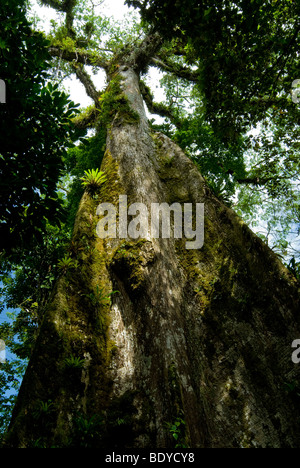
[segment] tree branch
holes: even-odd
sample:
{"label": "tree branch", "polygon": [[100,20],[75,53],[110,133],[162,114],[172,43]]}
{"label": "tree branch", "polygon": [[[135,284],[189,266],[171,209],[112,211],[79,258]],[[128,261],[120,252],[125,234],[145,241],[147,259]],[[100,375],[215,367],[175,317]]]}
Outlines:
{"label": "tree branch", "polygon": [[155,103],[153,100],[153,96],[149,87],[145,85],[144,81],[140,81],[140,89],[144,100],[146,104],[148,109],[152,114],[156,114],[170,119],[173,124],[178,128],[180,128],[181,124],[179,120],[178,119],[168,107],[163,104],[159,103]]}
{"label": "tree branch", "polygon": [[139,72],[149,65],[151,59],[162,45],[164,41],[163,37],[157,32],[148,34],[139,46],[132,49],[128,55],[123,58],[122,62],[127,66],[137,70]]}
{"label": "tree branch", "polygon": [[254,186],[264,185],[266,182],[266,180],[261,179],[258,177],[250,177],[246,178],[240,179],[235,180],[240,184],[249,185],[256,185]]}
{"label": "tree branch", "polygon": [[95,106],[98,107],[99,105],[99,98],[100,94],[97,90],[91,78],[84,68],[83,64],[77,63],[79,64],[72,64],[72,68],[74,71],[77,77],[84,86],[87,94],[95,103]]}
{"label": "tree branch", "polygon": [[189,68],[176,63],[173,63],[165,58],[163,60],[159,57],[153,57],[151,60],[152,65],[153,65],[163,71],[169,72],[175,75],[180,78],[184,79],[188,81],[196,83],[197,82],[199,77],[199,73],[198,71],[194,71]]}
{"label": "tree branch", "polygon": [[49,52],[52,57],[58,57],[69,62],[80,63],[84,65],[96,66],[102,68],[106,71],[109,69],[109,63],[100,56],[81,49],[79,50],[72,51],[61,48],[57,46],[50,46]]}
{"label": "tree branch", "polygon": [[91,128],[95,128],[97,125],[97,120],[99,116],[99,112],[96,106],[92,106],[78,116],[73,119],[73,122],[76,128],[83,129]]}
{"label": "tree branch", "polygon": [[74,9],[76,5],[78,0],[40,0],[43,5],[48,6],[56,10],[56,11],[63,12],[67,13]]}
{"label": "tree branch", "polygon": [[[106,68],[108,63],[98,56],[94,54],[82,50],[68,51],[57,46],[53,47],[50,47],[49,51],[52,56],[57,56],[65,60],[70,61],[74,61],[79,62],[85,64],[98,66],[102,68]],[[65,24],[67,32],[67,37],[69,37],[76,42],[76,33],[73,27],[74,19],[75,18],[74,9],[79,0],[41,0],[42,4],[50,7],[60,12],[66,13]]]}
{"label": "tree branch", "polygon": [[249,177],[237,179],[235,180],[240,184],[249,185],[262,186],[266,185],[269,182],[274,180],[278,181],[279,180],[290,180],[290,178],[286,176],[281,176],[275,175],[272,177]]}
{"label": "tree branch", "polygon": [[64,3],[66,2],[59,0],[41,0],[41,3],[46,6],[50,7],[60,12],[64,12],[65,11],[64,7]]}

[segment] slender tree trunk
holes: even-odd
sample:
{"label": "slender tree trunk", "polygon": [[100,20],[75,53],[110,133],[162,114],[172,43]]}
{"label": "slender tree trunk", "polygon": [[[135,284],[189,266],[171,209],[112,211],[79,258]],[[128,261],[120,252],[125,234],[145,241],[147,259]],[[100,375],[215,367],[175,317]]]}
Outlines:
{"label": "slender tree trunk", "polygon": [[[176,436],[180,447],[299,447],[299,427],[300,407],[293,393],[286,389],[297,380],[298,369],[291,359],[293,340],[300,337],[298,285],[271,250],[228,208],[210,192],[196,167],[172,141],[162,134],[152,133],[148,125],[139,88],[138,76],[133,67],[121,66],[122,88],[132,107],[139,117],[138,122],[127,123],[126,116],[117,114],[108,133],[106,154],[101,167],[108,177],[95,198],[85,193],[80,205],[74,229],[73,241],[80,247],[76,258],[80,266],[68,272],[59,279],[43,321],[37,342],[24,379],[5,443],[7,447],[55,446],[136,447],[153,448],[174,447],[171,425],[177,423]],[[128,196],[128,205],[141,202],[150,209],[151,203],[205,203],[205,240],[202,249],[186,249],[186,239],[152,239],[149,233],[136,241],[130,238],[102,239],[96,236],[97,206],[106,202],[118,206],[120,194]]]}

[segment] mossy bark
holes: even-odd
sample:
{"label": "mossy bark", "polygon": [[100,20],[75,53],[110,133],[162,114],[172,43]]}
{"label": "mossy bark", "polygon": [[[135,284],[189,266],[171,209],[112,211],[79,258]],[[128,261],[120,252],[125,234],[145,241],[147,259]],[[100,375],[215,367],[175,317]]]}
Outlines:
{"label": "mossy bark", "polygon": [[[300,336],[299,295],[298,284],[268,247],[248,229],[238,216],[213,195],[195,166],[178,147],[164,135],[151,133],[144,110],[137,76],[132,68],[120,67],[121,86],[139,120],[129,123],[119,115],[109,128],[106,154],[101,168],[108,177],[95,198],[85,194],[80,205],[74,231],[74,241],[81,243],[83,248],[78,255],[79,268],[69,272],[58,281],[42,325],[36,345],[22,386],[5,445],[9,447],[31,447],[40,438],[45,446],[74,446],[78,441],[78,415],[88,421],[97,415],[101,421],[84,444],[99,447],[116,447],[170,448],[176,446],[170,430],[170,423],[181,420],[179,440],[182,447],[299,447],[300,406],[296,396],[287,390],[286,384],[299,381],[297,366],[291,360],[291,342]],[[205,243],[200,250],[186,250],[184,239],[152,239],[150,233],[142,239],[99,239],[96,235],[96,208],[99,203],[106,202],[117,204],[119,195],[128,195],[128,205],[138,201],[149,207],[154,202],[205,203]],[[34,409],[40,400],[53,402],[47,423],[42,430]],[[81,369],[66,369],[65,363],[68,356],[77,356],[85,361]],[[99,302],[98,290],[103,291],[104,300]],[[117,290],[108,302],[106,295]]]}

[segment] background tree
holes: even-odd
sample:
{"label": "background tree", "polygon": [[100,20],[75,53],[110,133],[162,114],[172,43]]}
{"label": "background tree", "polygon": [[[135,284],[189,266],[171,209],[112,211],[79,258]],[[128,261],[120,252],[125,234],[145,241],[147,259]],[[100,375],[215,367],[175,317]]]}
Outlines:
{"label": "background tree", "polygon": [[73,126],[72,119],[78,112],[77,108],[67,95],[50,82],[50,56],[48,50],[49,44],[44,34],[34,31],[26,17],[27,2],[20,0],[13,0],[9,2],[2,2],[0,8],[0,19],[3,26],[0,35],[0,77],[6,82],[6,103],[0,104],[0,235],[1,239],[0,252],[0,273],[2,294],[6,304],[1,303],[1,311],[8,307],[16,308],[20,311],[13,325],[1,319],[1,338],[15,355],[16,359],[1,365],[0,379],[1,383],[1,434],[4,432],[9,421],[16,391],[19,387],[36,333],[38,325],[38,307],[40,307],[40,317],[51,283],[54,279],[55,252],[59,252],[63,237],[66,242],[67,234],[60,236],[58,227],[65,219],[63,198],[57,193],[57,184],[64,167],[63,160],[69,147],[84,133]]}
{"label": "background tree", "polygon": [[[93,193],[86,189],[80,202],[68,250],[56,266],[56,284],[38,319],[39,326],[30,361],[14,411],[5,446],[75,446],[79,443],[84,447],[173,447],[218,447],[297,446],[299,438],[297,390],[298,376],[290,358],[291,343],[299,333],[299,300],[297,283],[268,248],[247,227],[240,219],[213,194],[197,168],[171,140],[148,122],[144,109],[143,99],[149,110],[169,119],[160,128],[181,144],[204,170],[219,195],[222,179],[227,183],[225,195],[233,195],[236,182],[244,184],[250,178],[245,162],[248,100],[238,104],[238,96],[247,90],[254,92],[250,63],[238,70],[237,93],[224,105],[218,88],[217,100],[211,99],[205,84],[211,63],[201,69],[195,29],[183,37],[184,24],[175,26],[169,35],[154,19],[124,32],[96,13],[93,3],[43,0],[43,4],[53,7],[61,14],[62,23],[52,23],[50,52],[61,67],[62,60],[67,63],[61,71],[76,74],[95,104],[76,120],[77,126],[96,127],[96,137],[89,145],[70,151],[66,163],[76,178],[86,155],[91,169],[102,168],[106,178]],[[101,240],[95,236],[97,204],[101,201],[118,203],[118,195],[127,193],[129,203],[136,201],[148,204],[156,201],[205,203],[206,238],[204,248],[198,251],[187,251],[182,240],[125,239]],[[269,28],[270,11],[253,4],[253,12],[244,3],[225,3],[209,11],[197,5],[202,23],[207,21],[206,42],[216,26],[219,36],[218,63],[223,85],[230,89],[232,72],[225,59],[229,44],[233,46],[232,61],[239,65],[239,49],[233,45],[246,42],[255,60],[255,27],[251,24],[249,38],[246,33],[246,19],[261,14],[261,24]],[[165,72],[166,102],[157,104],[146,84],[141,82],[151,64]],[[105,70],[108,85],[104,91],[97,89],[90,72],[99,68]],[[280,24],[284,36],[293,12],[289,9]],[[283,46],[270,60],[275,68],[279,56],[290,57]],[[191,95],[195,104],[189,115],[183,105]],[[107,130],[106,150],[103,158],[102,128]],[[72,181],[72,196],[79,196],[77,179]],[[243,31],[231,36],[235,24]],[[275,4],[272,11],[280,16],[281,8]],[[257,106],[254,122],[263,115]],[[214,104],[218,110],[217,118],[211,109]],[[212,40],[212,57],[217,42]]]}
{"label": "background tree", "polygon": [[57,183],[63,168],[63,158],[68,147],[80,136],[70,120],[76,113],[76,106],[68,97],[49,81],[50,56],[48,51],[49,43],[42,34],[32,30],[26,18],[26,2],[15,0],[0,4],[0,22],[6,25],[1,34],[0,60],[1,64],[1,78],[5,81],[7,90],[7,103],[1,105],[0,112],[1,139],[0,148],[1,199],[0,204],[1,253],[8,255],[19,248],[23,249],[31,244],[34,238],[44,232],[47,219],[58,224],[62,216],[62,203],[56,194]]}

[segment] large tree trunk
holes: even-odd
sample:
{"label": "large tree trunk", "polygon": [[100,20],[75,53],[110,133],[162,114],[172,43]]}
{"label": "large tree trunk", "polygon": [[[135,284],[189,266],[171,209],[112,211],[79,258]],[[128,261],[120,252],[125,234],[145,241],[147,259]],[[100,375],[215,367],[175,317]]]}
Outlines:
{"label": "large tree trunk", "polygon": [[[42,323],[38,339],[23,382],[5,445],[10,447],[53,446],[73,446],[160,448],[174,446],[170,425],[177,422],[178,446],[202,447],[299,447],[299,429],[300,407],[293,392],[286,392],[297,381],[298,369],[291,359],[293,340],[300,337],[299,300],[297,284],[270,249],[228,208],[211,193],[195,166],[173,142],[162,134],[153,134],[149,128],[139,89],[138,77],[133,69],[124,67],[120,70],[124,92],[139,117],[139,122],[128,123],[125,115],[117,115],[108,133],[107,150],[102,166],[108,178],[95,198],[85,193],[80,205],[74,229],[73,242],[79,246],[77,256],[80,266],[60,278]],[[118,207],[119,195],[128,195],[128,205],[137,201],[149,207],[154,202],[205,204],[205,240],[202,249],[186,249],[186,239],[152,239],[149,233],[141,239],[101,239],[96,235],[97,205],[108,201]],[[110,302],[104,297],[114,290]]]}

